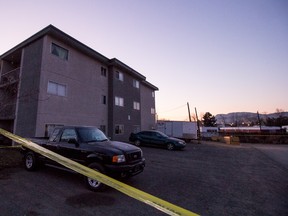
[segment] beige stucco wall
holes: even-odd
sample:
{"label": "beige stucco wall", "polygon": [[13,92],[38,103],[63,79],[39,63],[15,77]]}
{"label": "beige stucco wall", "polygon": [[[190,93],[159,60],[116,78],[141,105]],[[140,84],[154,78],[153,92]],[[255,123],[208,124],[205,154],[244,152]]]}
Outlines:
{"label": "beige stucco wall", "polygon": [[[36,136],[42,136],[46,124],[82,125],[91,125],[99,127],[101,125],[108,125],[108,113],[107,104],[105,105],[101,103],[101,96],[105,94],[108,98],[108,78],[101,75],[101,66],[105,66],[96,60],[84,55],[71,47],[66,46],[65,44],[46,36],[44,40],[41,74],[39,101]],[[63,97],[47,93],[47,88],[49,80],[66,86],[66,96]],[[51,44],[52,42],[70,51],[69,52],[68,61],[63,60],[51,53]]]}
{"label": "beige stucco wall", "polygon": [[154,108],[156,113],[155,102],[155,91],[154,93],[154,97],[152,97],[152,94],[153,90],[145,85],[142,84],[141,87],[141,126],[141,130],[146,130],[155,129],[156,120],[155,115],[157,114],[151,114],[151,108]]}

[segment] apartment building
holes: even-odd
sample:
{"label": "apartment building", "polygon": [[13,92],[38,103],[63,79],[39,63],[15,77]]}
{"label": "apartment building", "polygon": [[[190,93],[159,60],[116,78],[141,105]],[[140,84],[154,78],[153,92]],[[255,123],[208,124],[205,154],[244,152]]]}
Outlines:
{"label": "apartment building", "polygon": [[50,25],[0,56],[0,127],[25,137],[38,136],[47,136],[56,125],[83,125],[96,126],[105,132],[107,136],[115,140],[127,141],[131,132],[147,129],[152,129],[155,125],[155,92],[159,89],[147,81],[145,76],[136,71],[116,58],[110,59],[106,57],[53,26]]}

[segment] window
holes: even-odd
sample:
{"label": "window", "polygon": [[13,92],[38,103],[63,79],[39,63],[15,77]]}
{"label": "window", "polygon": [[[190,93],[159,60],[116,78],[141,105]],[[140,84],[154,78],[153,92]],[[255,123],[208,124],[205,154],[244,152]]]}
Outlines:
{"label": "window", "polygon": [[59,126],[64,126],[61,124],[46,124],[45,127],[45,135],[43,136],[47,137],[51,137],[52,132],[53,134],[54,129],[57,130],[57,132],[54,138],[51,139],[53,140],[49,140],[52,141],[54,140],[52,139],[55,139],[58,133],[59,129],[55,129],[55,128]]}
{"label": "window", "polygon": [[120,106],[123,107],[124,105],[124,99],[120,97],[115,97],[115,104],[116,106]]}
{"label": "window", "polygon": [[106,96],[104,95],[102,95],[101,100],[102,104],[106,104]]}
{"label": "window", "polygon": [[92,127],[90,128],[78,128],[78,132],[79,136],[83,142],[96,142],[100,141],[100,142],[108,140],[104,133],[100,130],[96,128]]}
{"label": "window", "polygon": [[61,84],[56,83],[51,81],[49,81],[48,84],[47,91],[48,93],[60,96],[66,96],[66,86]]}
{"label": "window", "polygon": [[107,76],[106,68],[102,67],[101,68],[101,75],[105,77]]}
{"label": "window", "polygon": [[124,77],[123,73],[122,73],[118,71],[116,71],[116,78],[121,81],[124,81]]}
{"label": "window", "polygon": [[106,126],[104,125],[100,125],[99,129],[105,134],[106,134]]}
{"label": "window", "polygon": [[140,84],[139,86],[139,81],[137,80],[133,80],[133,87],[138,88],[139,88]]}
{"label": "window", "polygon": [[52,44],[51,49],[51,53],[55,55],[64,60],[68,60],[68,50],[61,47],[53,43]]}
{"label": "window", "polygon": [[155,96],[155,92],[153,90],[152,95],[153,99]]}
{"label": "window", "polygon": [[133,104],[133,108],[136,110],[140,110],[140,103],[139,102],[135,102],[134,100]]}
{"label": "window", "polygon": [[58,134],[59,134],[60,129],[55,129],[52,133],[49,139],[50,142],[55,142]]}
{"label": "window", "polygon": [[115,134],[123,134],[124,132],[124,125],[115,125]]}
{"label": "window", "polygon": [[76,139],[77,141],[77,137],[76,132],[74,129],[65,129],[62,134],[60,141],[63,142],[67,142],[72,139]]}
{"label": "window", "polygon": [[155,108],[151,108],[151,114],[155,114]]}
{"label": "window", "polygon": [[153,135],[149,132],[143,131],[145,132],[141,132],[140,131],[141,135],[146,136],[151,136]]}

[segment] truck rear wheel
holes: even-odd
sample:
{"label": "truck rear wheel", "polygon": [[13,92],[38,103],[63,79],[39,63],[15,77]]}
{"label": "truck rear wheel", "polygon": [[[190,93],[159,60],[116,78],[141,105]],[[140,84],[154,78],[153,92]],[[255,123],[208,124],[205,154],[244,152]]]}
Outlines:
{"label": "truck rear wheel", "polygon": [[[89,189],[96,192],[103,191],[106,187],[106,185],[95,179],[89,178],[90,177],[85,177],[86,185],[88,188]],[[97,171],[101,173],[105,174],[104,168],[99,164],[97,163],[91,163],[88,167]]]}
{"label": "truck rear wheel", "polygon": [[37,159],[35,153],[31,152],[29,152],[25,154],[24,159],[25,166],[26,170],[31,171],[33,171],[37,169],[38,168],[38,164]]}

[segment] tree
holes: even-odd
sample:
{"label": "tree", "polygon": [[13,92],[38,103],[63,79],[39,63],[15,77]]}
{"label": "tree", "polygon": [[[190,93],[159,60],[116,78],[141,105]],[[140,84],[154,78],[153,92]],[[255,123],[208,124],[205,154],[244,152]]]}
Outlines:
{"label": "tree", "polygon": [[216,121],[217,121],[215,117],[216,116],[213,116],[210,112],[206,112],[203,117],[203,123],[205,127],[212,127],[216,126]]}
{"label": "tree", "polygon": [[270,118],[268,117],[266,121],[266,126],[277,126],[281,127],[282,126],[288,125],[288,117],[282,116],[277,117],[279,118]]}

